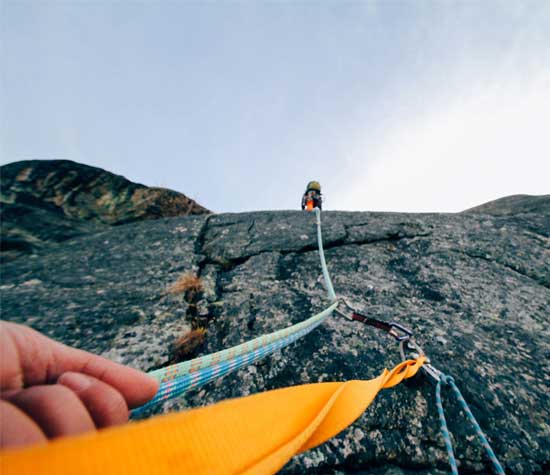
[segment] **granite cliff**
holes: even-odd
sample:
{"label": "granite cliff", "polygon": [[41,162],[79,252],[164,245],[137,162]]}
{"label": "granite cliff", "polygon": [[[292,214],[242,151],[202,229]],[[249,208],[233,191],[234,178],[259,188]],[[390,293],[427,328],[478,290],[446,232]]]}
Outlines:
{"label": "granite cliff", "polygon": [[[550,472],[550,214],[545,205],[549,197],[533,197],[529,211],[499,215],[471,213],[447,214],[415,214],[324,211],[323,226],[326,257],[337,294],[359,310],[378,319],[397,321],[411,328],[436,367],[454,376],[508,474],[542,474]],[[303,320],[327,305],[316,248],[315,216],[304,212],[284,211],[164,218],[103,228],[3,264],[0,289],[2,318],[27,324],[59,340],[147,371],[172,361],[174,341],[196,326],[207,327],[206,339],[187,357],[216,351]],[[325,445],[290,460],[281,474],[445,474],[448,467],[434,400],[434,386],[420,374],[410,382],[384,391],[355,423]],[[274,388],[303,383],[373,377],[400,360],[396,342],[378,330],[335,316],[302,340],[256,364],[165,404],[159,411],[179,410]],[[443,396],[461,473],[478,474],[491,473],[484,454],[455,399],[446,391]],[[169,292],[170,286],[185,274],[199,277],[203,287],[193,292]]]}
{"label": "granite cliff", "polygon": [[0,167],[0,205],[2,229],[0,259],[6,260],[76,236],[97,232],[109,226],[118,225],[140,220],[174,216],[181,216],[210,213],[206,209],[184,195],[168,189],[148,187],[131,182],[124,178],[101,169],[67,160],[29,160],[14,162]]}
{"label": "granite cliff", "polygon": [[467,210],[463,213],[478,214],[486,214],[498,216],[513,215],[531,213],[550,213],[550,195],[535,196],[531,195],[512,195],[506,197],[491,201]]}

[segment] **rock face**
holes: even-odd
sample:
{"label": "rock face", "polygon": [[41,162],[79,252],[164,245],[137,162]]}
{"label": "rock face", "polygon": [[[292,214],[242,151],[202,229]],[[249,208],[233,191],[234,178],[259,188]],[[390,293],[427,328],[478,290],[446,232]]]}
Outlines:
{"label": "rock face", "polygon": [[512,195],[492,201],[464,211],[464,213],[486,214],[502,216],[505,215],[514,215],[533,212],[550,214],[550,195],[535,196],[529,195]]}
{"label": "rock face", "polygon": [[[437,368],[454,377],[508,474],[539,474],[550,472],[550,214],[535,212],[517,215],[352,213],[323,212],[323,229],[326,257],[337,295],[367,315],[409,326]],[[288,211],[181,217],[131,223],[81,237],[3,265],[1,288],[2,318],[27,324],[57,339],[144,370],[160,367],[171,359],[171,344],[197,323],[208,328],[200,354],[213,352],[301,321],[327,305],[316,246],[315,215]],[[322,446],[292,459],[283,469],[282,474],[437,474],[450,473],[435,406],[434,385],[421,373],[409,382],[384,391],[353,425]],[[278,387],[312,382],[370,378],[400,361],[396,341],[376,329],[335,316],[300,341],[255,364],[166,404],[159,411],[189,408]],[[485,454],[451,392],[444,389],[443,398],[461,473],[478,474],[491,473]],[[204,290],[193,295],[167,292],[167,288],[186,272],[200,276]]]}
{"label": "rock face", "polygon": [[206,209],[184,195],[167,189],[147,187],[130,181],[101,169],[65,160],[33,160],[16,162],[0,167],[2,235],[1,249],[4,259],[38,249],[50,242],[59,242],[80,235],[99,231],[110,225],[118,225],[140,220],[210,213]]}

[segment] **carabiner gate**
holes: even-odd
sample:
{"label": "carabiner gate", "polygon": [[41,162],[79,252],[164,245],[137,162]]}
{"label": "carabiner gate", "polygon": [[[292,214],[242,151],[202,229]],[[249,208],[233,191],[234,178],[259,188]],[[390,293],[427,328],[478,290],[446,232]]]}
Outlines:
{"label": "carabiner gate", "polygon": [[432,365],[429,359],[420,345],[417,344],[412,337],[408,339],[400,342],[399,349],[401,357],[404,361],[408,359],[407,355],[407,351],[410,351],[410,356],[413,358],[418,358],[419,356],[423,356],[427,359],[422,368],[429,377],[430,377],[431,381],[436,383],[440,381],[442,373],[436,368]]}

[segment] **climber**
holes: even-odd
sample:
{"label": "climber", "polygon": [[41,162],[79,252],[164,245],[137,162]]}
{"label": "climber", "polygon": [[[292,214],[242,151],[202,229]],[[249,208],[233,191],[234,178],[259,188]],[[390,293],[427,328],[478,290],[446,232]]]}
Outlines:
{"label": "climber", "polygon": [[302,198],[302,202],[301,204],[302,210],[312,211],[316,207],[322,210],[322,205],[321,186],[319,182],[315,181],[310,181],[307,185],[306,190]]}

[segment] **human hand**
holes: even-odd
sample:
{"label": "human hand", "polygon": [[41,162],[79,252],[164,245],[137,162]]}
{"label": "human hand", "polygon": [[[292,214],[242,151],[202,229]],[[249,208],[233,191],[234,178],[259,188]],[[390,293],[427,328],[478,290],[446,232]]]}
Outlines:
{"label": "human hand", "polygon": [[158,390],[158,382],[140,371],[113,362],[99,356],[58,343],[26,326],[0,321],[0,448],[28,445],[45,441],[50,438],[77,434],[126,422],[128,418],[128,407],[133,408],[143,404],[152,398]]}

